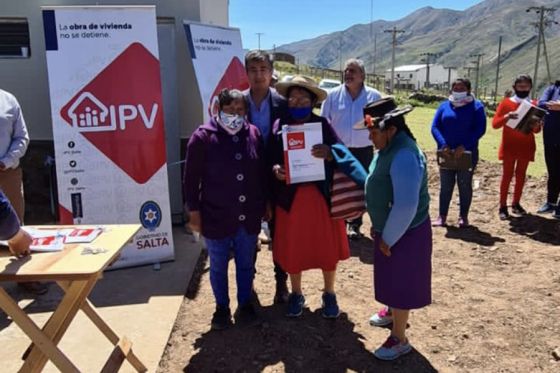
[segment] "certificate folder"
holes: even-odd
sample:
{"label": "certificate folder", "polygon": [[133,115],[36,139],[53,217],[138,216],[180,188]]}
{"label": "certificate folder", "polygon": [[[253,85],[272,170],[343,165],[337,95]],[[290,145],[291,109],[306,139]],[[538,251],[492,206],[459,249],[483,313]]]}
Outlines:
{"label": "certificate folder", "polygon": [[282,126],[282,135],[284,155],[284,165],[286,173],[286,184],[293,184],[321,180],[325,180],[325,173],[324,160],[311,155],[311,150],[314,145],[323,143],[321,123],[316,123],[306,123],[302,125],[286,125]]}

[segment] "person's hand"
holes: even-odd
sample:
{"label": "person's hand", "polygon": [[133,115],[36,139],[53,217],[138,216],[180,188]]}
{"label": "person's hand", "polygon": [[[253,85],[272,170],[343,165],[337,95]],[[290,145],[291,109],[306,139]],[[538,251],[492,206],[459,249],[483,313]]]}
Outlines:
{"label": "person's hand", "polygon": [[560,111],[560,100],[556,101],[548,101],[546,104],[547,109],[553,111]]}
{"label": "person's hand", "polygon": [[385,256],[390,257],[391,255],[391,251],[389,245],[387,245],[383,239],[381,239],[380,248],[381,251]]}
{"label": "person's hand", "polygon": [[447,146],[445,146],[441,149],[442,151],[443,156],[446,158],[450,157],[451,155],[451,151],[450,147],[446,145]]}
{"label": "person's hand", "polygon": [[514,112],[509,112],[511,113],[506,114],[506,116],[505,116],[507,120],[512,119],[517,119],[518,117],[518,113]]}
{"label": "person's hand", "polygon": [[454,157],[457,159],[461,157],[465,150],[464,146],[460,145],[454,151]]}
{"label": "person's hand", "polygon": [[11,253],[15,256],[19,258],[25,257],[30,254],[30,246],[33,240],[31,236],[24,230],[20,228],[16,235],[9,240],[8,241],[8,246]]}
{"label": "person's hand", "polygon": [[281,181],[285,181],[286,180],[286,176],[284,167],[278,164],[273,166],[273,173],[276,178]]}
{"label": "person's hand", "polygon": [[544,124],[544,123],[540,118],[539,120],[535,120],[532,122],[531,123],[531,130],[535,131],[540,130],[540,126],[541,128]]}
{"label": "person's hand", "polygon": [[329,160],[327,161],[332,161],[333,159],[330,146],[325,144],[317,144],[312,147],[311,153],[314,157]]}
{"label": "person's hand", "polygon": [[188,226],[193,232],[201,233],[201,218],[200,211],[190,211],[189,215],[189,219]]}

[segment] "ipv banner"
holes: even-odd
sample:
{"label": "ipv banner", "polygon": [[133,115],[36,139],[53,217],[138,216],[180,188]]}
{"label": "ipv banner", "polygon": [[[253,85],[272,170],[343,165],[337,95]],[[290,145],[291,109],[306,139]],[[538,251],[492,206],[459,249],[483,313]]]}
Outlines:
{"label": "ipv banner", "polygon": [[114,6],[68,7],[42,7],[44,25],[57,175],[60,218],[61,224],[100,224],[141,223],[143,228],[123,251],[120,258],[113,267],[131,266],[172,260],[174,255],[168,189],[165,140],[155,10],[155,6]]}
{"label": "ipv banner", "polygon": [[204,110],[204,122],[208,121],[210,117],[217,115],[219,110],[218,96],[223,88],[244,90],[248,89],[249,85],[243,62],[244,54],[239,29],[188,22],[184,21],[184,26],[196,76]]}

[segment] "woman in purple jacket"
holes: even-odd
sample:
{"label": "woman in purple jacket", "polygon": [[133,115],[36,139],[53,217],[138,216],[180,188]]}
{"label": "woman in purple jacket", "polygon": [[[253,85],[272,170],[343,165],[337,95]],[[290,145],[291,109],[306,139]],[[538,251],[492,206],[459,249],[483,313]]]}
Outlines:
{"label": "woman in purple jacket", "polygon": [[246,121],[246,103],[241,91],[224,89],[219,96],[219,114],[194,132],[188,143],[184,179],[184,190],[187,206],[190,213],[189,225],[192,230],[201,233],[205,239],[210,261],[210,281],[216,301],[216,309],[211,322],[211,329],[224,329],[231,325],[228,291],[228,263],[231,251],[233,251],[236,266],[237,294],[238,307],[234,315],[236,323],[246,323],[256,319],[256,314],[251,301],[251,292],[254,275],[253,261],[258,235],[266,208],[265,161],[263,153],[263,140],[257,127]]}

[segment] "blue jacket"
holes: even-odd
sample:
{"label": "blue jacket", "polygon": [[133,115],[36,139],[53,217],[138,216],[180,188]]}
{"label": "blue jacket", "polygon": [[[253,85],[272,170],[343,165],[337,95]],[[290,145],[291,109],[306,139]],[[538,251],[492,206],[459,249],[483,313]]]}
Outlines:
{"label": "blue jacket", "polygon": [[[545,117],[543,131],[543,140],[544,144],[549,145],[560,145],[560,111],[549,111]],[[546,110],[546,102],[551,101],[555,101],[560,100],[560,88],[552,84],[546,88],[539,100],[538,105]]]}
{"label": "blue jacket", "polygon": [[462,145],[465,149],[472,152],[473,160],[473,165],[476,165],[478,158],[478,141],[484,134],[486,130],[486,116],[483,105],[478,99],[462,107],[454,107],[448,99],[440,105],[435,114],[432,125],[431,131],[439,150],[448,145],[452,150]]}
{"label": "blue jacket", "polygon": [[7,198],[6,198],[4,194],[0,189],[0,240],[7,240],[13,237],[18,231],[20,227],[19,221],[16,214]]}

